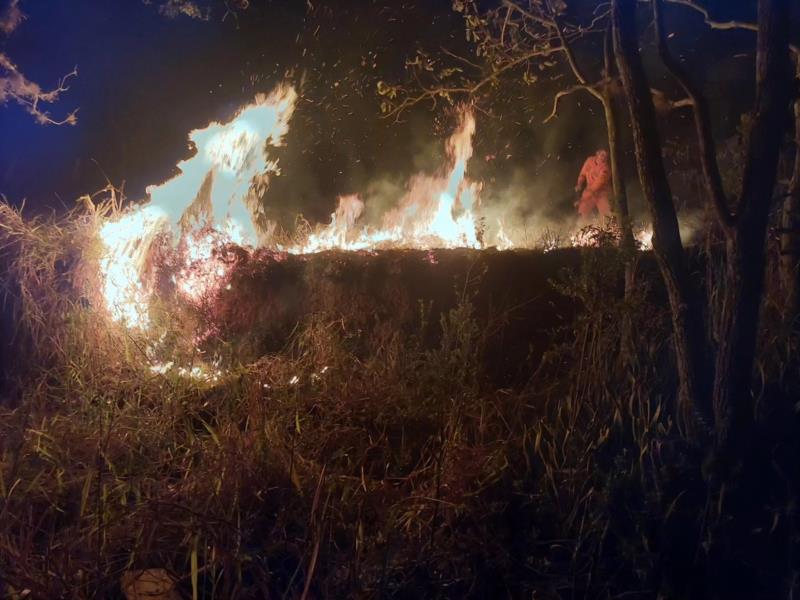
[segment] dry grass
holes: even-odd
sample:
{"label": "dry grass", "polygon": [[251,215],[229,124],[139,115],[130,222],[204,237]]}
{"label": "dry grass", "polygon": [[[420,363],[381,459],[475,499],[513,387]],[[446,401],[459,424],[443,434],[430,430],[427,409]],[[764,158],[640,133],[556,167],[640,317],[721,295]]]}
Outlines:
{"label": "dry grass", "polygon": [[585,267],[557,283],[585,309],[569,329],[568,343],[552,349],[527,387],[511,390],[491,388],[482,368],[487,325],[475,318],[467,288],[456,308],[431,325],[422,311],[419,326],[440,328],[439,344],[426,348],[421,335],[397,333],[366,357],[353,352],[348,324],[316,314],[300,325],[290,345],[211,384],[150,373],[138,341],[108,323],[85,295],[80,266],[91,262],[92,232],[100,215],[91,211],[62,220],[29,221],[0,204],[0,253],[8,267],[3,284],[18,310],[20,371],[14,397],[0,412],[0,591],[9,597],[62,598],[120,597],[122,576],[138,569],[166,569],[186,598],[438,597],[643,598],[658,596],[703,597],[715,584],[712,553],[723,512],[709,507],[711,498],[702,473],[703,454],[686,433],[685,418],[674,410],[667,314],[646,285],[625,301],[620,299],[621,258],[612,247],[587,250]]}

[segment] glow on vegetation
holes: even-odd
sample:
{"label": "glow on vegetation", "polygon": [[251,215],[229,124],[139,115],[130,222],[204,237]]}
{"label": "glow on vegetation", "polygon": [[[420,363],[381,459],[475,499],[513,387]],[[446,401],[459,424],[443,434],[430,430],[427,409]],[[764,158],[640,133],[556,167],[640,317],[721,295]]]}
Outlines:
{"label": "glow on vegetation", "polygon": [[[247,253],[260,246],[291,254],[307,254],[330,250],[347,250],[468,248],[481,249],[487,245],[481,206],[481,184],[467,178],[467,166],[472,156],[476,124],[473,113],[467,108],[459,109],[457,128],[446,141],[445,161],[435,173],[418,173],[410,179],[401,198],[373,224],[364,224],[366,204],[357,194],[341,196],[329,223],[287,242],[288,237],[273,236],[276,226],[266,221],[262,201],[270,177],[278,173],[277,161],[269,155],[269,147],[283,144],[298,96],[292,86],[280,85],[269,95],[260,95],[225,124],[216,122],[188,134],[195,153],[177,164],[177,174],[167,181],[147,188],[148,201],[103,222],[98,233],[102,246],[99,263],[102,294],[111,318],[125,327],[146,332],[152,327],[150,308],[153,293],[153,263],[157,258],[156,247],[170,247],[175,295],[187,303],[199,305],[223,289],[230,289],[231,261],[225,259],[227,250],[234,246]],[[492,223],[491,244],[501,251],[525,247],[505,225],[511,220],[502,214]],[[584,230],[566,238],[569,245],[582,246],[594,243]],[[652,229],[636,234],[642,248],[651,247]],[[200,378],[203,373],[181,367],[184,375]],[[156,372],[177,367],[169,363],[154,367]],[[545,251],[560,244],[548,242]]]}
{"label": "glow on vegetation", "polygon": [[297,96],[293,88],[281,85],[270,96],[258,96],[255,102],[243,108],[227,123],[213,123],[205,128],[191,132],[189,139],[197,149],[194,155],[178,164],[179,173],[165,183],[147,188],[150,200],[101,225],[99,236],[103,246],[99,263],[105,303],[113,319],[131,328],[145,330],[150,326],[149,307],[152,291],[145,282],[145,272],[155,237],[163,233],[169,235],[180,253],[181,267],[175,282],[178,292],[191,300],[198,300],[217,288],[227,272],[222,263],[216,260],[217,251],[228,244],[255,246],[259,242],[256,221],[260,215],[258,199],[267,184],[269,175],[277,172],[277,163],[268,156],[267,144],[279,145],[287,132]]}

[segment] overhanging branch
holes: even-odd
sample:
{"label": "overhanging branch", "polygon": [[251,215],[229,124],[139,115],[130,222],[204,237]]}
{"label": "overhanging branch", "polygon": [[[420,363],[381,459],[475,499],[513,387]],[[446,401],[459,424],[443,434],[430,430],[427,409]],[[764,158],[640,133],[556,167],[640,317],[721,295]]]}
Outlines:
{"label": "overhanging branch", "polygon": [[711,16],[709,10],[699,4],[694,0],[665,0],[672,4],[681,5],[689,8],[699,13],[703,16],[704,21],[710,28],[720,30],[731,30],[740,29],[758,32],[757,24],[748,22],[734,20],[722,21],[714,20]]}
{"label": "overhanging branch", "polygon": [[737,220],[728,205],[716,156],[716,146],[713,135],[709,105],[705,96],[688,73],[672,55],[667,44],[662,11],[662,0],[651,0],[656,31],[656,39],[659,56],[669,72],[679,83],[688,97],[692,107],[700,154],[701,165],[704,177],[704,182],[720,221],[724,228],[729,231]]}
{"label": "overhanging branch", "polygon": [[[664,0],[668,3],[683,6],[691,9],[700,14],[703,18],[706,25],[711,29],[728,31],[731,30],[744,30],[754,32],[758,32],[758,25],[753,22],[734,20],[720,21],[712,18],[709,10],[700,4],[695,0]],[[791,44],[790,49],[795,54],[800,55],[800,49],[797,45]]]}
{"label": "overhanging branch", "polygon": [[551,19],[538,15],[527,10],[515,2],[508,0],[504,0],[503,4],[507,7],[518,12],[527,19],[535,22],[547,28],[553,28],[554,24]]}
{"label": "overhanging branch", "polygon": [[559,104],[561,99],[580,91],[586,91],[593,95],[596,99],[603,100],[602,95],[592,86],[580,83],[564,90],[559,91],[554,98],[553,107],[551,112],[543,122],[545,124],[557,117]]}
{"label": "overhanging branch", "polygon": [[473,95],[489,84],[495,81],[499,75],[516,67],[535,57],[548,56],[562,51],[562,48],[537,48],[521,55],[498,68],[472,85],[452,86],[441,86],[427,87],[420,85],[422,92],[414,96],[408,96],[390,111],[386,113],[385,117],[398,117],[401,113],[417,104],[426,100],[436,103],[436,99],[452,95]]}
{"label": "overhanging branch", "polygon": [[41,124],[58,125],[75,125],[77,110],[70,113],[63,119],[54,119],[47,110],[43,109],[41,105],[56,102],[61,94],[69,89],[68,83],[70,79],[77,76],[77,67],[71,72],[61,78],[55,88],[45,91],[36,83],[27,79],[24,75],[8,56],[0,52],[0,106],[9,99],[13,100],[20,105]]}

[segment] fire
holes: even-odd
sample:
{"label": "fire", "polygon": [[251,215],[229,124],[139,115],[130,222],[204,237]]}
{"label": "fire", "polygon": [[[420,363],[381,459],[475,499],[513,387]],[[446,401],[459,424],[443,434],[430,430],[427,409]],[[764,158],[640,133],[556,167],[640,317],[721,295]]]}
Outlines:
{"label": "fire", "polygon": [[191,132],[189,139],[197,150],[194,156],[178,164],[179,174],[163,184],[147,188],[150,201],[102,225],[99,236],[103,247],[99,261],[104,299],[113,319],[131,328],[146,330],[150,324],[149,303],[152,291],[145,282],[145,270],[156,236],[166,233],[182,255],[182,266],[175,280],[177,291],[190,300],[198,300],[216,289],[228,269],[216,259],[217,251],[227,245],[254,246],[259,242],[257,221],[264,216],[257,200],[268,184],[270,175],[278,172],[277,163],[269,157],[266,144],[279,145],[287,132],[297,96],[293,88],[281,85],[269,96],[259,95],[253,103],[243,108],[227,123],[213,123],[205,128]]}
{"label": "fire", "polygon": [[174,232],[181,225],[191,222],[211,225],[228,235],[232,242],[244,245],[256,245],[259,240],[257,220],[263,217],[263,210],[257,200],[268,185],[270,175],[278,172],[277,162],[269,158],[267,144],[280,145],[287,132],[297,97],[293,87],[281,86],[269,96],[259,95],[253,104],[246,106],[227,124],[213,123],[204,129],[192,131],[189,138],[198,151],[193,157],[178,164],[179,174],[167,182],[147,189],[152,203],[169,213]]}
{"label": "fire", "polygon": [[[620,228],[613,219],[607,219],[603,226],[591,225],[586,226],[572,233],[569,239],[571,247],[598,247],[610,243],[617,244],[622,234]],[[633,226],[633,235],[639,250],[645,251],[652,250],[653,227],[648,225]],[[556,248],[557,246],[548,249],[551,250]]]}
{"label": "fire", "polygon": [[496,246],[498,250],[509,250],[513,249],[516,245],[510,237],[506,234],[504,224],[502,219],[497,219],[498,229],[496,236]]}
{"label": "fire", "polygon": [[144,267],[148,252],[153,240],[168,222],[166,213],[157,206],[149,205],[135,211],[131,212],[118,219],[108,221],[100,227],[99,236],[103,249],[99,262],[102,284],[102,291],[106,305],[113,319],[133,328],[146,329],[149,325],[148,303],[144,300],[149,296],[142,280]]}
{"label": "fire", "polygon": [[289,252],[298,254],[318,252],[333,249],[359,250],[367,248],[369,244],[362,240],[360,235],[357,236],[356,223],[363,213],[365,205],[358,195],[340,196],[336,211],[331,214],[331,220],[330,224],[317,233],[309,235],[306,240],[285,249]]}
{"label": "fire", "polygon": [[[228,284],[236,257],[260,247],[287,254],[307,254],[330,250],[370,250],[397,248],[429,250],[428,261],[438,262],[432,250],[443,248],[484,248],[486,244],[481,202],[482,184],[468,178],[468,163],[472,157],[476,123],[469,108],[459,110],[457,127],[445,143],[446,161],[435,173],[419,173],[410,179],[401,198],[375,223],[365,223],[366,202],[357,194],[340,197],[329,222],[287,244],[285,236],[275,235],[276,225],[267,221],[260,201],[271,177],[279,173],[277,161],[270,157],[267,147],[280,145],[288,131],[298,95],[292,87],[283,84],[267,96],[261,95],[225,123],[214,123],[190,133],[189,138],[195,150],[194,156],[177,164],[178,174],[164,183],[147,188],[149,201],[102,223],[98,236],[101,247],[99,262],[101,291],[111,318],[130,329],[146,332],[153,326],[149,308],[157,285],[160,293],[167,273],[176,300],[201,309]],[[548,235],[545,252],[560,246],[563,238],[571,245],[598,245],[599,236],[609,236],[608,228],[590,227],[570,236]],[[499,251],[528,246],[507,233],[505,215],[500,214],[490,240]],[[165,362],[157,364],[154,358],[153,372],[172,370],[190,377],[217,376],[217,372]],[[641,230],[636,237],[643,249],[651,246],[652,230]]]}
{"label": "fire", "polygon": [[357,223],[364,210],[364,202],[357,196],[340,197],[338,209],[331,216],[330,224],[297,244],[281,249],[294,254],[305,254],[334,249],[353,250],[377,249],[386,247],[427,249],[432,248],[482,248],[483,244],[479,237],[480,224],[476,212],[480,204],[481,185],[466,178],[467,164],[473,153],[472,141],[476,125],[473,114],[465,109],[461,109],[457,131],[446,141],[447,163],[439,174],[417,174],[409,183],[406,193],[395,208],[385,214],[379,227],[362,226]]}
{"label": "fire", "polygon": [[180,269],[174,279],[178,293],[186,300],[194,304],[199,304],[205,299],[211,297],[225,285],[232,266],[231,261],[226,258],[225,248],[234,243],[232,237],[218,231],[211,227],[191,231],[184,236],[179,247]]}
{"label": "fire", "polygon": [[653,236],[654,234],[652,226],[646,226],[641,229],[635,233],[635,238],[639,245],[642,250],[653,250]]}

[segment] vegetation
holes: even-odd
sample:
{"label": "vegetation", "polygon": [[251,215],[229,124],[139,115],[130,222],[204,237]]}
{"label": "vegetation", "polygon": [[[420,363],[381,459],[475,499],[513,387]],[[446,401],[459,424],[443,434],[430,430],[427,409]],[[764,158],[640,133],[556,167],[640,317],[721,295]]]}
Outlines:
{"label": "vegetation", "polygon": [[[204,598],[420,597],[619,598],[790,598],[798,589],[800,473],[800,339],[797,228],[800,199],[800,152],[789,143],[793,102],[795,145],[800,127],[789,0],[758,0],[758,23],[715,23],[699,5],[687,0],[611,0],[583,27],[566,24],[567,6],[560,2],[534,2],[530,11],[511,1],[486,14],[477,2],[457,2],[482,62],[475,77],[445,68],[440,82],[415,95],[385,84],[379,89],[390,115],[420,101],[476,94],[499,84],[499,76],[559,56],[576,83],[553,94],[553,115],[565,94],[586,91],[603,105],[612,153],[619,234],[601,229],[579,265],[536,285],[559,292],[564,300],[548,351],[521,383],[499,388],[489,372],[495,321],[476,307],[481,274],[463,272],[451,306],[437,313],[422,302],[414,327],[364,331],[365,299],[302,314],[285,346],[202,379],[154,369],[151,339],[111,323],[100,306],[95,272],[97,225],[118,207],[113,202],[58,218],[26,220],[10,206],[0,204],[0,279],[15,321],[13,382],[0,406],[0,594],[9,598],[181,597]],[[699,10],[710,27],[755,30],[755,103],[745,127],[741,173],[723,173],[707,101],[688,71],[669,52],[663,14],[665,3]],[[643,64],[640,10],[651,16],[660,60],[686,97],[673,104],[692,109],[704,198],[710,209],[699,244],[687,248],[681,238],[654,96]],[[639,268],[649,255],[633,252],[618,140],[625,114],[630,125],[639,182],[653,222],[655,271]],[[594,34],[604,34],[602,66],[590,77],[573,50]],[[193,354],[196,339],[170,329],[177,353]],[[166,2],[164,10],[185,14],[192,2]],[[782,164],[794,161],[790,182],[781,184]],[[423,54],[412,66],[430,73],[434,68]],[[35,115],[44,96],[37,91],[29,101]],[[156,320],[164,328],[174,326],[169,311]]]}
{"label": "vegetation", "polygon": [[[759,436],[753,452],[760,468],[758,477],[720,490],[691,417],[676,408],[669,310],[654,278],[623,300],[624,256],[611,242],[585,251],[583,266],[550,283],[583,307],[524,387],[496,390],[484,373],[488,323],[475,317],[470,285],[457,289],[458,304],[436,322],[422,309],[418,331],[396,333],[366,354],[345,321],[323,314],[308,315],[285,349],[206,383],[151,372],[136,339],[109,324],[84,296],[86,274],[77,266],[91,261],[91,231],[102,212],[55,221],[27,221],[4,205],[1,247],[18,312],[20,377],[0,416],[0,568],[6,597],[60,598],[118,597],[150,578],[171,593],[193,598],[309,597],[726,597],[746,589],[765,597],[794,587],[796,456],[797,339],[769,306],[759,347]],[[708,290],[715,299],[726,282],[712,242],[695,262],[706,267]],[[437,328],[436,344],[424,343],[424,330]]]}
{"label": "vegetation", "polygon": [[[466,30],[480,64],[465,61],[474,69],[442,68],[439,60],[418,60],[408,63],[413,75],[408,86],[385,86],[378,92],[390,99],[386,107],[391,115],[424,100],[450,99],[454,94],[467,94],[480,103],[492,86],[500,89],[501,79],[522,75],[523,83],[534,86],[539,78],[529,74],[536,67],[548,77],[546,92],[556,86],[552,116],[556,115],[560,98],[575,92],[588,92],[603,104],[614,178],[617,217],[625,232],[628,215],[622,173],[620,102],[627,108],[639,184],[653,224],[653,247],[670,300],[679,383],[679,401],[692,407],[725,462],[747,464],[754,406],[751,398],[756,344],[764,292],[766,239],[776,192],[783,197],[782,236],[784,308],[789,323],[797,316],[798,262],[798,198],[800,194],[800,163],[796,163],[789,185],[778,187],[782,152],[787,136],[800,130],[800,120],[791,125],[789,114],[793,103],[798,114],[796,66],[798,51],[791,38],[791,3],[785,0],[758,0],[755,23],[713,21],[708,10],[696,2],[681,0],[618,0],[605,4],[543,1],[526,7],[510,0],[497,4],[455,2],[454,9],[464,14]],[[692,66],[672,55],[665,23],[665,7],[676,4],[700,14],[710,29],[740,29],[755,32],[755,83],[738,183],[725,189],[709,100],[692,74]],[[665,164],[665,143],[659,127],[666,107],[691,109],[695,138],[681,142],[696,145],[702,188],[699,200],[714,211],[715,227],[726,237],[726,286],[718,292],[724,295],[713,331],[705,325],[709,309],[693,275],[679,230],[675,200]],[[673,103],[653,87],[643,56],[648,45],[656,48],[658,59],[683,97]],[[580,62],[598,55],[585,40],[604,32],[602,75],[592,84]],[[577,82],[569,88],[554,83],[565,76]],[[632,288],[635,273],[629,268],[626,289]],[[642,22],[653,23],[654,41]],[[789,156],[800,154],[792,147]]]}

